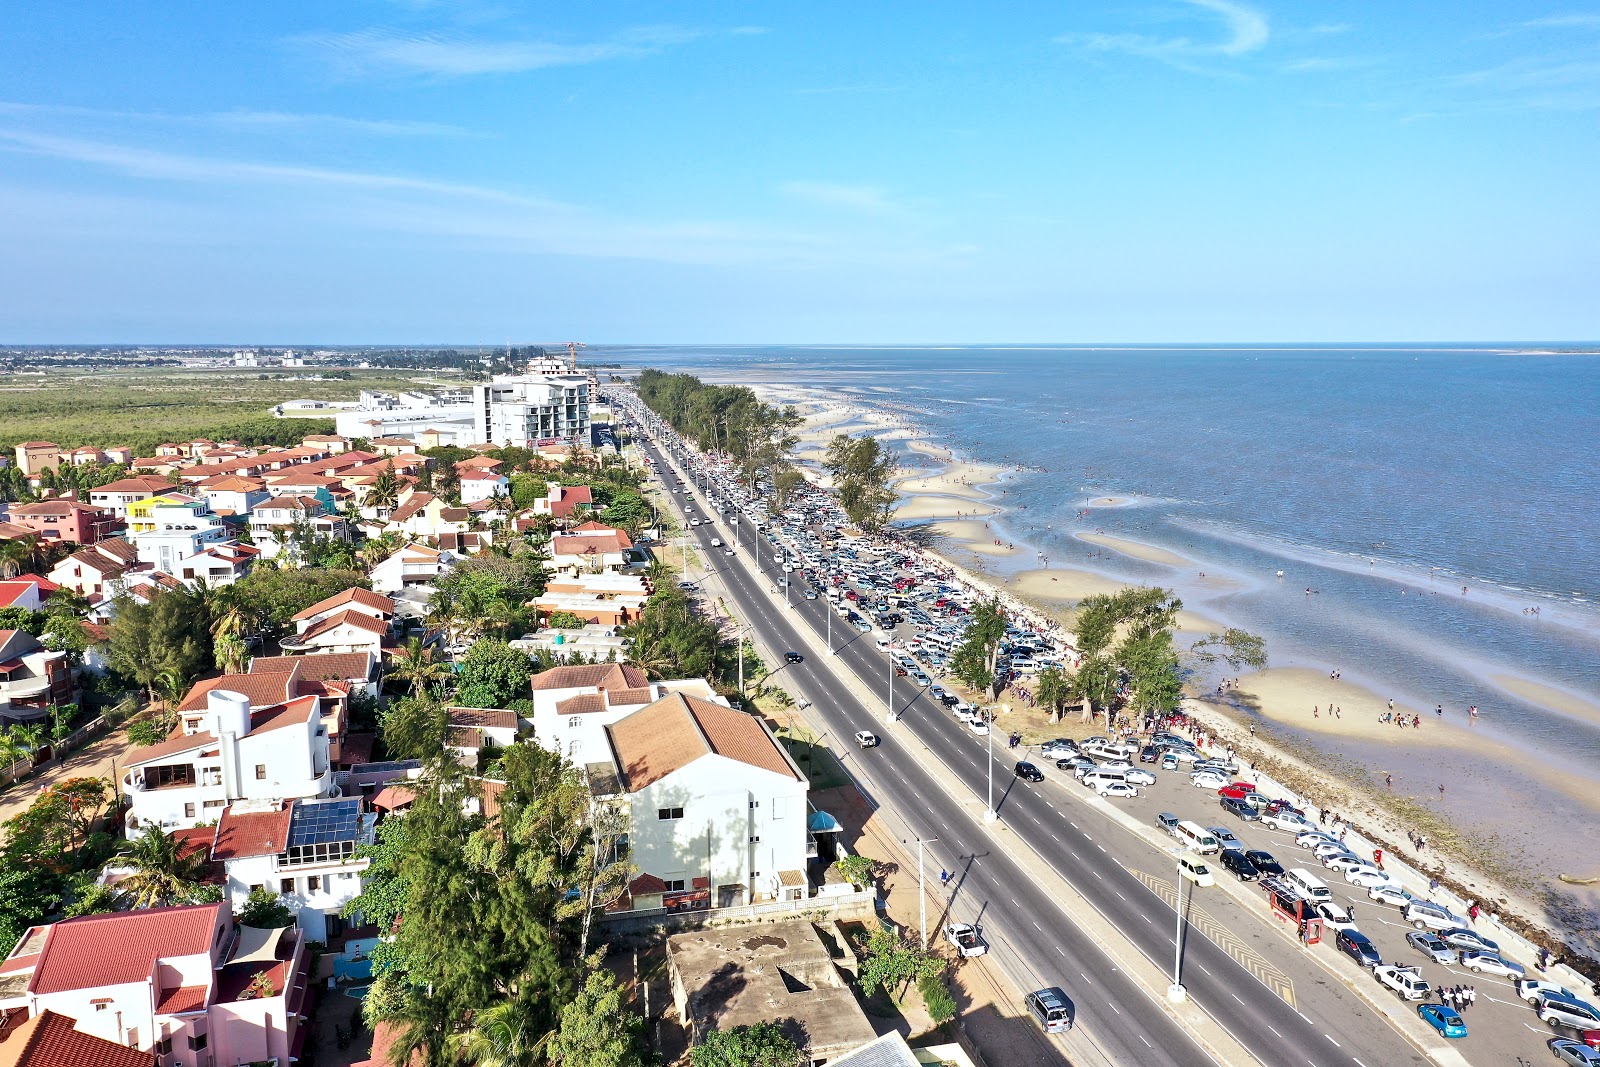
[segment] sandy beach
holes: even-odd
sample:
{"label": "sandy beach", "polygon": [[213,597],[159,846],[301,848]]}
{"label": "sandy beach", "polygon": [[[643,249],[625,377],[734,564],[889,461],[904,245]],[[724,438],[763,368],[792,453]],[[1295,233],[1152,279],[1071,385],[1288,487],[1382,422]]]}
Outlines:
{"label": "sandy beach", "polygon": [[943,520],[931,524],[928,528],[936,535],[959,542],[962,549],[988,556],[1012,556],[1023,551],[1012,544],[996,544],[983,523],[973,520]]}
{"label": "sandy beach", "polygon": [[1564,714],[1593,723],[1600,723],[1600,705],[1567,691],[1515,676],[1503,674],[1493,674],[1489,680],[1495,685],[1524,700],[1556,710]]}
{"label": "sandy beach", "polygon": [[1076,539],[1121,553],[1128,556],[1148,562],[1175,567],[1191,567],[1194,563],[1185,557],[1160,548],[1104,534],[1080,532],[1074,535]]}
{"label": "sandy beach", "polygon": [[1420,728],[1402,727],[1380,721],[1390,710],[1388,697],[1347,680],[1329,678],[1327,674],[1316,669],[1287,667],[1241,675],[1235,688],[1221,698],[1253,711],[1271,721],[1298,730],[1343,737],[1411,744],[1454,744],[1466,742],[1465,731],[1437,721],[1432,708],[1412,707],[1398,700],[1393,703],[1394,716],[1404,716],[1408,723],[1414,715],[1423,719]]}
{"label": "sandy beach", "polygon": [[971,500],[984,501],[990,498],[984,487],[996,483],[1000,472],[997,468],[982,464],[961,462],[953,464],[938,472],[930,474],[924,471],[906,471],[903,477],[894,483],[894,489],[910,496],[929,494],[960,497]]}

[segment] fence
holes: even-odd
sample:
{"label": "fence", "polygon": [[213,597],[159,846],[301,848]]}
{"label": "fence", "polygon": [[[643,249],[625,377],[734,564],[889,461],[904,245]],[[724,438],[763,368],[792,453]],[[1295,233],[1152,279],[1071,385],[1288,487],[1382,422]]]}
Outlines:
{"label": "fence", "polygon": [[66,756],[106,729],[108,725],[104,715],[99,715],[60,741],[48,743],[52,756],[36,765],[20,759],[14,765],[0,768],[0,791],[8,788],[17,781],[62,762]]}
{"label": "fence", "polygon": [[851,894],[786,901],[778,901],[685,911],[670,911],[664,908],[638,910],[605,914],[600,921],[617,934],[659,929],[669,931],[746,922],[770,918],[802,918],[814,921],[869,919],[875,914],[875,893],[871,890],[861,890]]}

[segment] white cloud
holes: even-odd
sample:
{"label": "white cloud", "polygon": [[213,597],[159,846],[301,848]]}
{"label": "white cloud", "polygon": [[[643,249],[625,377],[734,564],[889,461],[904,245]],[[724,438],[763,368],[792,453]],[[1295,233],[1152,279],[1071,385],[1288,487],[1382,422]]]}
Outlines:
{"label": "white cloud", "polygon": [[[446,77],[517,73],[547,68],[643,57],[705,36],[705,32],[673,25],[633,27],[602,41],[572,43],[538,40],[491,40],[438,33],[407,33],[378,29],[345,33],[305,35],[293,40],[323,55],[341,75],[352,76],[379,72]],[[761,31],[756,27],[741,27],[731,32],[743,35]]]}
{"label": "white cloud", "polygon": [[1093,52],[1119,52],[1156,60],[1193,70],[1197,60],[1238,57],[1262,49],[1270,38],[1270,29],[1266,18],[1254,8],[1228,0],[1182,0],[1187,4],[1219,17],[1226,34],[1219,39],[1197,40],[1187,36],[1165,37],[1133,33],[1085,33],[1067,34],[1056,38],[1057,42]]}
{"label": "white cloud", "polygon": [[379,136],[458,136],[470,133],[462,127],[441,123],[407,120],[377,120],[313,113],[296,113],[242,109],[230,111],[188,114],[104,109],[63,105],[46,105],[0,100],[0,113],[21,116],[51,116],[81,119],[246,129],[319,129]]}
{"label": "white cloud", "polygon": [[1533,29],[1554,28],[1600,28],[1600,13],[1579,13],[1577,14],[1553,15],[1525,21],[1519,25],[1523,28]]}

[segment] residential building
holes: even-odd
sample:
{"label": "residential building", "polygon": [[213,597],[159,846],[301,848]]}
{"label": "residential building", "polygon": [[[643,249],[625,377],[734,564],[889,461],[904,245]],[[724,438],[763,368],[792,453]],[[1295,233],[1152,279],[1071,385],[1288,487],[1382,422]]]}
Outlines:
{"label": "residential building", "polygon": [[303,526],[315,539],[344,541],[350,538],[344,518],[329,514],[325,503],[310,495],[275,496],[258,504],[250,511],[250,527],[252,538],[264,558],[274,559],[285,552],[298,552],[292,541],[293,530]]}
{"label": "residential building", "polygon": [[37,579],[9,579],[0,581],[0,608],[15,607],[30,611],[37,611],[41,610],[45,596]]}
{"label": "residential building", "polygon": [[92,545],[103,536],[109,536],[117,522],[109,512],[71,499],[59,498],[27,504],[12,504],[8,510],[8,521],[27,529],[44,541],[83,545]]}
{"label": "residential building", "polygon": [[158,1067],[158,1061],[152,1053],[137,1050],[79,1030],[75,1019],[47,1009],[38,1014],[0,1030],[0,1067],[148,1067]]}
{"label": "residential building", "polygon": [[408,437],[380,437],[370,441],[371,450],[383,456],[398,456],[419,451],[419,445]]}
{"label": "residential building", "polygon": [[[171,493],[131,504],[129,508],[129,535],[138,550],[140,560],[165,573],[188,580],[195,580],[202,574],[190,561],[209,547],[221,545],[233,539],[223,519],[210,510],[205,501],[181,494]],[[186,575],[182,573],[187,565],[191,573]]]}
{"label": "residential building", "polygon": [[[76,1020],[76,1029],[126,1048],[155,1053],[173,1067],[225,1067],[266,1062],[289,1065],[303,1050],[308,976],[304,936],[297,929],[265,930],[236,926],[228,903],[137,910],[81,917],[30,929],[0,969],[7,979],[0,1008],[21,1008],[34,1017],[50,1011]],[[100,1061],[88,1060],[81,1067],[97,1067]]]}
{"label": "residential building", "polygon": [[349,732],[349,702],[351,696],[376,697],[378,693],[380,660],[374,652],[364,651],[253,658],[247,673],[252,676],[271,675],[288,676],[294,696],[316,695],[321,698],[321,714],[328,739],[330,760],[339,768],[349,763],[345,747]]}
{"label": "residential building", "polygon": [[126,820],[128,836],[136,837],[152,824],[170,830],[211,822],[234,801],[326,798],[337,794],[318,695],[294,697],[292,677],[237,675],[226,677],[233,690],[214,688],[202,690],[179,707],[184,721],[179,733],[158,744],[131,752],[120,785],[132,804]]}
{"label": "residential building", "polygon": [[196,490],[203,495],[211,510],[225,519],[235,519],[241,523],[247,522],[252,509],[272,497],[262,479],[233,474],[218,476],[204,480],[196,486]]}
{"label": "residential building", "polygon": [[442,498],[421,490],[413,489],[403,496],[399,505],[389,516],[384,528],[388,531],[396,531],[407,537],[437,540],[447,533],[466,533],[472,524],[470,511],[463,507],[454,507]]}
{"label": "residential building", "polygon": [[510,479],[494,470],[462,470],[459,475],[460,494],[463,505],[469,505],[507,495]]}
{"label": "residential building", "polygon": [[705,679],[684,679],[650,682],[638,668],[614,663],[558,666],[534,676],[532,725],[537,742],[563,755],[579,767],[609,762],[611,754],[606,728],[666,696],[675,693],[726,706],[726,702]]}
{"label": "residential building", "polygon": [[498,375],[489,383],[474,385],[472,411],[477,440],[499,445],[527,446],[557,440],[574,440],[587,444],[590,438],[589,388],[586,376],[574,374],[550,375]]}
{"label": "residential building", "polygon": [[361,875],[370,862],[355,855],[357,848],[373,843],[377,814],[364,812],[360,798],[313,801],[239,801],[224,809],[216,829],[210,858],[224,866],[226,898],[237,908],[258,888],[275,892],[296,916],[296,924],[309,941],[325,943],[345,931],[341,909],[361,892]]}
{"label": "residential building", "polygon": [[593,510],[592,489],[588,486],[563,486],[555,482],[549,482],[546,496],[533,500],[532,509],[535,515],[548,515],[559,520],[573,519],[582,511]]}
{"label": "residential building", "polygon": [[608,571],[600,573],[556,574],[548,579],[545,592],[534,601],[535,607],[548,617],[560,612],[576,615],[586,623],[609,627],[621,627],[635,621],[650,597],[650,585],[642,575],[624,574]]}
{"label": "residential building", "polygon": [[411,542],[371,568],[369,575],[374,590],[393,597],[405,590],[431,591],[438,579],[452,567],[457,560],[455,554],[438,550],[416,542]]}
{"label": "residential building", "polygon": [[229,541],[209,545],[191,557],[180,562],[177,576],[186,581],[204,581],[210,587],[230,585],[246,576],[261,553],[261,549]]}
{"label": "residential building", "polygon": [[115,538],[101,541],[92,546],[83,548],[62,560],[52,569],[49,576],[52,581],[93,601],[115,597],[124,589],[123,579],[129,572],[149,565],[140,563],[137,547],[125,538]]}
{"label": "residential building", "polygon": [[554,535],[551,540],[552,567],[574,573],[596,573],[607,570],[618,570],[636,561],[629,551],[633,549],[632,541],[624,531],[590,521],[583,523],[567,533]]}
{"label": "residential building", "polygon": [[76,688],[67,652],[48,649],[26,630],[0,630],[0,725],[42,719],[51,705],[69,705],[77,702]]}
{"label": "residential building", "polygon": [[605,727],[610,749],[610,761],[584,767],[597,800],[626,809],[632,862],[654,882],[641,882],[632,892],[633,909],[719,907],[770,900],[804,899],[808,894],[806,868],[811,838],[808,830],[807,779],[761,719],[718,703],[673,692]]}
{"label": "residential building", "polygon": [[629,640],[616,627],[588,624],[578,628],[543,628],[507,643],[529,654],[546,653],[559,662],[579,655],[594,663],[620,662],[628,657]]}
{"label": "residential building", "polygon": [[[667,939],[668,972],[674,1004],[696,1042],[709,1032],[760,1023],[775,1023],[806,1050],[812,1064],[831,1063],[834,1058],[875,1040],[877,1035],[834,960],[827,943],[810,922],[797,920],[675,934]],[[837,946],[849,944],[836,923],[828,923],[828,938]]]}
{"label": "residential building", "polygon": [[470,769],[477,769],[484,748],[505,749],[516,741],[520,724],[517,714],[510,710],[458,707],[446,708],[448,725],[446,747],[453,751],[462,764]]}
{"label": "residential building", "polygon": [[44,471],[57,469],[60,464],[60,449],[55,443],[44,441],[31,441],[18,444],[15,449],[16,461],[19,470],[30,478],[36,477]]}
{"label": "residential building", "polygon": [[111,482],[89,491],[89,502],[94,506],[107,511],[120,520],[127,520],[129,505],[171,490],[173,486],[167,478],[153,475],[135,475]]}
{"label": "residential building", "polygon": [[395,614],[395,602],[388,597],[361,588],[353,588],[327,598],[295,615],[296,635],[280,638],[280,649],[291,654],[310,652],[366,652],[381,657]]}

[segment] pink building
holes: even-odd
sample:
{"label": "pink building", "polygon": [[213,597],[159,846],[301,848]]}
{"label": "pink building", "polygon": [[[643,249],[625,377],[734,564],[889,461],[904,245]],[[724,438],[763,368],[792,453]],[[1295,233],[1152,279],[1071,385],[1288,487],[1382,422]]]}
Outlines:
{"label": "pink building", "polygon": [[193,1067],[211,1067],[273,1060],[286,1065],[299,1055],[306,1037],[307,960],[303,936],[293,927],[270,931],[236,926],[227,903],[92,915],[30,929],[0,967],[0,1009],[24,1008],[30,1017],[50,1011],[76,1019],[79,1031]]}
{"label": "pink building", "polygon": [[9,510],[9,521],[32,531],[43,540],[83,545],[91,545],[108,533],[115,524],[114,516],[103,510],[71,499],[52,499],[30,504],[15,504]]}

